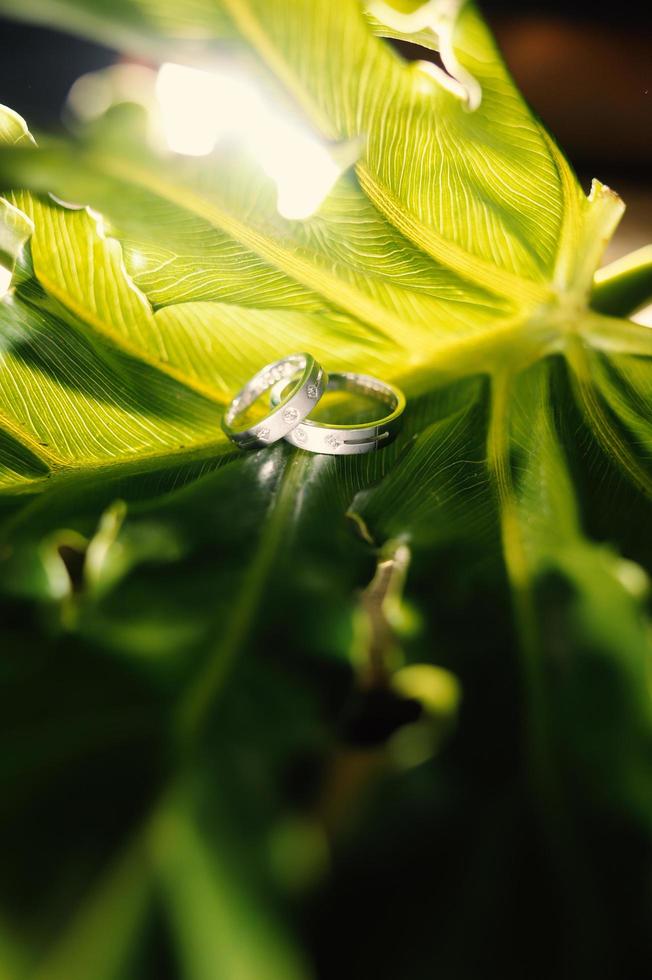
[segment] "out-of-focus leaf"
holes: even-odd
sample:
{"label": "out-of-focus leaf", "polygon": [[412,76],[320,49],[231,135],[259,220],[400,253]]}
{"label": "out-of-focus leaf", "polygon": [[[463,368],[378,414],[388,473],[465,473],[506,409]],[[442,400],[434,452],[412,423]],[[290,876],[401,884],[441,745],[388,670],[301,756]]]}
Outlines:
{"label": "out-of-focus leaf", "polygon": [[133,846],[101,881],[94,894],[85,898],[81,909],[64,931],[63,936],[28,975],[36,980],[81,980],[91,975],[101,980],[119,980],[135,975],[130,966],[134,960],[134,948],[143,923],[150,891],[149,872],[141,849]]}
{"label": "out-of-focus leaf", "polygon": [[205,839],[187,802],[182,799],[170,801],[157,817],[151,833],[153,851],[173,930],[177,940],[179,965],[182,975],[190,980],[212,980],[216,977],[231,977],[246,980],[277,980],[282,977],[291,980],[308,977],[311,973],[283,934],[273,911],[260,905],[255,896],[248,892],[237,864],[237,853],[225,853]]}
{"label": "out-of-focus leaf", "polygon": [[[470,562],[477,551],[487,554],[487,533],[494,527],[493,508],[498,504],[504,557],[512,585],[521,640],[533,765],[555,799],[560,787],[552,784],[560,767],[556,744],[566,736],[565,753],[574,739],[570,733],[581,715],[579,744],[570,750],[576,767],[605,806],[637,811],[642,820],[649,821],[652,810],[651,786],[646,776],[652,751],[652,709],[647,681],[652,648],[644,601],[648,593],[647,577],[641,566],[625,561],[604,544],[592,544],[583,535],[551,405],[563,406],[569,396],[567,379],[545,361],[511,380],[494,380],[493,407],[486,426],[488,471],[474,463],[482,388],[473,403],[423,432],[405,456],[402,466],[372,490],[361,493],[354,504],[354,514],[377,544],[399,536],[427,555],[434,543],[451,545]],[[628,744],[624,759],[613,741],[613,725]],[[609,717],[609,734],[602,739],[594,727],[606,725]]]}
{"label": "out-of-focus leaf", "polygon": [[592,305],[602,313],[614,316],[627,316],[652,299],[652,245],[645,246],[602,268],[596,273],[592,297]]}
{"label": "out-of-focus leaf", "polygon": [[11,0],[0,0],[0,9],[5,16],[51,26],[54,20],[59,28],[93,39],[108,46],[125,49],[137,54],[147,52],[155,56],[185,48],[189,54],[205,55],[210,42],[216,37],[227,39],[233,35],[229,20],[218,4],[205,0],[188,0],[182,8],[173,0],[120,0],[118,4],[103,2],[90,4],[82,0],[57,0],[55,10],[47,0],[32,0],[20,11]]}

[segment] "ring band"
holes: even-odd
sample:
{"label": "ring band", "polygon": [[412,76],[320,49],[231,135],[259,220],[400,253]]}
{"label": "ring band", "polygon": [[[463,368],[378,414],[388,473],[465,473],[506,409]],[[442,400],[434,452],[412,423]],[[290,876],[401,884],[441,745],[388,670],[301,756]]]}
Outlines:
{"label": "ring band", "polygon": [[[399,388],[369,376],[346,372],[331,374],[326,387],[327,391],[348,391],[373,397],[390,407],[391,412],[375,422],[350,425],[335,425],[306,419],[292,429],[284,438],[293,445],[314,453],[340,455],[367,453],[382,448],[394,439],[401,427],[401,416],[405,407],[405,397]],[[280,381],[273,389],[271,395],[272,405],[279,405],[287,383]]]}
{"label": "ring band", "polygon": [[[308,352],[290,355],[267,365],[254,375],[229,404],[222,421],[222,427],[227,436],[243,449],[256,449],[265,447],[281,439],[310,413],[321,397],[328,382],[328,375],[315,359]],[[277,400],[271,412],[253,426],[238,429],[234,423],[264,392],[280,382],[282,383],[284,395]]]}

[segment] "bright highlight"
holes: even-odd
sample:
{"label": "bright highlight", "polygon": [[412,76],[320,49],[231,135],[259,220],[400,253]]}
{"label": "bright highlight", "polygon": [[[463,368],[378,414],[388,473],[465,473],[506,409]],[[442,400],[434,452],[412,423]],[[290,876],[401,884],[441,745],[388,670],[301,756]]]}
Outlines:
{"label": "bright highlight", "polygon": [[249,80],[230,71],[207,71],[172,63],[164,63],[159,70],[156,87],[163,131],[168,147],[176,153],[198,156],[209,154],[222,139],[235,139],[248,149],[277,186],[277,207],[280,214],[289,219],[305,219],[316,211],[330,191],[343,170],[326,145],[288,120],[264,102],[258,90]]}
{"label": "bright highlight", "polygon": [[0,265],[0,299],[2,299],[8,291],[11,285],[12,279],[12,272],[7,268]]}

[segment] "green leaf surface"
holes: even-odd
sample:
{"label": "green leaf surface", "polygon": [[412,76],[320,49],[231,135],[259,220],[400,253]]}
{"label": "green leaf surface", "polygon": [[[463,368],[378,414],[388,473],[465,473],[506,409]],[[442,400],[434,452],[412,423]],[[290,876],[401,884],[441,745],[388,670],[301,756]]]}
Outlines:
{"label": "green leaf surface", "polygon": [[[616,955],[624,972],[637,976],[652,829],[649,579],[651,568],[652,334],[625,318],[643,295],[644,261],[594,275],[624,207],[615,193],[596,181],[585,197],[567,162],[518,94],[474,5],[464,5],[449,37],[456,62],[482,87],[477,110],[394,53],[375,7],[372,20],[355,0],[226,0],[210,5],[30,3],[23,14],[90,34],[194,63],[203,43],[230,36],[257,81],[275,76],[270,92],[322,147],[356,139],[361,154],[310,218],[292,221],[278,214],[274,182],[236,141],[199,160],[162,153],[118,106],[76,138],[43,137],[36,149],[15,113],[0,113],[0,245],[10,284],[0,303],[0,515],[3,531],[0,598],[9,620],[5,702],[10,725],[5,841],[18,837],[23,803],[36,854],[19,889],[14,861],[0,896],[12,943],[53,951],[49,976],[81,976],[107,941],[101,926],[113,922],[123,938],[102,957],[107,978],[128,969],[159,980],[161,947],[181,977],[427,976],[479,976],[475,947],[490,951],[507,976],[528,974],[516,935],[545,950],[547,975],[600,976]],[[366,457],[311,456],[284,444],[244,455],[220,434],[220,415],[235,392],[260,365],[296,350],[311,350],[328,370],[352,369],[394,380],[409,396],[403,432],[392,446]],[[418,666],[461,687],[460,719],[439,764],[426,694],[405,681]],[[70,813],[61,794],[90,778],[97,802],[54,827],[65,857],[53,868],[50,832],[34,815]],[[135,880],[116,857],[136,834],[150,855]],[[350,960],[327,952],[335,933],[351,938]],[[370,406],[346,403],[343,409],[361,420]],[[510,907],[510,929],[496,922],[497,909]],[[485,850],[489,827],[495,831],[497,853]],[[39,776],[42,758],[58,778]]]}

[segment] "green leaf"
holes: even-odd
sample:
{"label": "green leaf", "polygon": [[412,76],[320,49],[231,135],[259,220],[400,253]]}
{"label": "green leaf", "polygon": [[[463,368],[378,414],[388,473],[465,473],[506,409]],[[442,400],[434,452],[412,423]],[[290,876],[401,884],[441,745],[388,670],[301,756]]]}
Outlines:
{"label": "green leaf", "polygon": [[[243,34],[294,89],[303,103],[339,137],[366,134],[366,151],[357,171],[370,200],[408,237],[443,264],[492,289],[504,288],[511,298],[545,296],[546,290],[514,279],[544,283],[551,272],[563,211],[562,190],[555,152],[511,84],[487,32],[471,5],[466,5],[456,30],[456,46],[460,59],[481,83],[484,95],[482,108],[472,114],[434,82],[424,81],[370,33],[354,0],[340,5],[336,19],[325,3],[317,5],[309,16],[306,3],[294,4],[288,17],[276,18],[273,5],[251,2],[226,4]],[[294,42],[299,25],[308,23],[300,45]],[[337,45],[335,37],[347,36],[347,46]],[[433,186],[441,188],[438,195],[430,193]]]}
{"label": "green leaf", "polygon": [[87,977],[91,973],[100,980],[116,980],[131,975],[129,965],[134,957],[133,947],[142,927],[149,891],[148,872],[142,855],[137,847],[133,847],[105,877],[94,894],[86,898],[75,920],[68,926],[56,945],[29,975],[42,980],[57,980]]}
{"label": "green leaf", "polygon": [[[255,84],[274,76],[269,105],[283,106],[322,149],[356,141],[361,154],[310,218],[292,221],[278,214],[275,183],[237,140],[196,161],[162,153],[116,108],[77,138],[44,138],[33,148],[13,114],[2,117],[9,144],[0,153],[5,222],[23,223],[4,251],[19,270],[1,304],[0,450],[4,546],[0,589],[15,624],[9,645],[28,652],[9,666],[13,686],[39,663],[35,650],[56,651],[62,689],[72,692],[99,667],[156,713],[168,751],[152,778],[168,809],[146,800],[136,814],[124,808],[110,837],[111,850],[153,811],[152,850],[181,975],[281,977],[328,972],[324,941],[347,926],[337,904],[359,865],[387,868],[388,887],[376,888],[364,873],[351,969],[379,962],[379,976],[478,975],[469,944],[450,940],[450,919],[433,915],[427,897],[466,914],[468,893],[487,895],[481,909],[515,908],[513,928],[488,930],[491,955],[511,965],[521,926],[538,949],[550,946],[549,917],[529,914],[544,893],[568,927],[552,945],[550,975],[568,968],[587,976],[618,953],[636,975],[637,917],[614,907],[615,894],[643,906],[652,826],[649,576],[652,566],[650,531],[652,342],[648,328],[604,312],[630,312],[646,272],[639,261],[623,276],[595,272],[624,207],[615,193],[596,181],[586,197],[563,156],[517,92],[474,5],[466,4],[435,38],[460,84],[479,83],[479,104],[398,57],[385,38],[404,34],[355,2],[225,0],[172,10],[164,4],[58,5],[68,25],[97,36],[147,40],[143,49],[196,63],[198,48],[173,44],[180,33],[204,41],[227,32]],[[266,361],[307,348],[330,370],[353,369],[396,381],[409,396],[403,433],[391,447],[365,457],[325,458],[280,445],[251,455],[233,451],[219,430],[220,413],[239,386]],[[299,865],[278,876],[266,846],[299,824],[323,845],[319,889],[302,895],[319,924],[297,919],[302,956],[282,926],[288,881],[309,881]],[[480,844],[464,876],[447,852],[487,839],[487,827],[519,828],[524,852],[503,841],[502,862]],[[462,693],[458,728],[440,765],[429,763],[437,741],[422,712],[452,712]],[[424,963],[403,963],[401,929],[377,926],[426,915]],[[405,828],[428,890],[425,902],[407,886],[395,827]],[[14,766],[17,789],[42,809],[52,789],[24,782]],[[167,795],[189,777],[203,787],[201,805]],[[109,766],[118,794],[130,794],[120,752]],[[253,841],[247,861],[226,854],[234,839]],[[39,20],[55,9],[44,1],[24,8]],[[309,751],[311,780],[291,777]],[[394,882],[406,910],[386,905]],[[602,854],[611,846],[616,857],[605,871]],[[357,419],[368,407],[346,404]],[[501,870],[516,865],[515,885]]]}
{"label": "green leaf", "polygon": [[[491,412],[485,432],[487,468],[472,460],[481,458],[482,425],[478,425],[487,393],[481,387],[468,391],[468,402],[461,408],[448,407],[448,414],[425,430],[407,453],[402,468],[391,473],[379,486],[358,496],[353,506],[358,519],[377,544],[399,537],[428,555],[450,543],[468,562],[485,555],[495,523],[492,511],[497,506],[504,558],[513,589],[517,621],[521,633],[524,677],[531,701],[529,708],[534,759],[539,756],[547,780],[551,761],[541,757],[557,739],[550,708],[548,686],[577,684],[573,672],[612,671],[622,686],[621,731],[632,731],[627,768],[619,758],[612,774],[613,781],[623,778],[622,790],[629,805],[638,806],[645,820],[652,814],[649,782],[644,776],[652,749],[652,708],[645,678],[652,650],[645,618],[646,574],[639,567],[625,561],[604,544],[590,544],[582,532],[560,438],[550,404],[562,405],[569,396],[567,380],[554,363],[542,362],[513,378],[495,378]],[[581,750],[596,752],[595,759],[582,761],[591,770],[596,792],[603,793],[606,756],[603,742],[588,737]],[[575,712],[581,704],[588,715],[616,713],[616,692],[611,689],[611,704],[598,708],[591,701],[605,692],[588,688],[571,699]],[[555,664],[569,644],[577,658],[564,668]],[[551,607],[557,601],[562,622],[555,621]],[[610,779],[611,804],[616,805],[614,782]],[[555,630],[544,627],[555,622]]]}
{"label": "green leaf", "polygon": [[[20,258],[25,244],[33,232],[33,226],[26,215],[4,198],[0,198],[0,299],[11,286],[16,261]],[[5,106],[0,106],[0,144],[17,145],[29,145],[33,141],[22,118]]]}
{"label": "green leaf", "polygon": [[16,262],[20,258],[24,246],[32,234],[33,226],[25,214],[15,207],[3,197],[0,201],[0,287],[3,295],[10,288]]}
{"label": "green leaf", "polygon": [[19,145],[34,145],[34,141],[29,131],[25,122],[19,114],[14,111],[9,107],[2,105],[0,108],[0,143],[16,146]]}
{"label": "green leaf", "polygon": [[262,907],[244,887],[232,854],[220,853],[219,847],[211,847],[199,828],[187,801],[172,800],[158,816],[152,832],[152,846],[172,926],[177,938],[181,973],[190,980],[211,980],[215,977],[236,977],[242,980],[274,980],[281,977],[306,978],[311,974],[283,936],[269,911]]}
{"label": "green leaf", "polygon": [[608,315],[625,316],[635,312],[652,298],[652,245],[648,245],[615,261],[597,271],[592,296],[592,305],[599,311]]}

